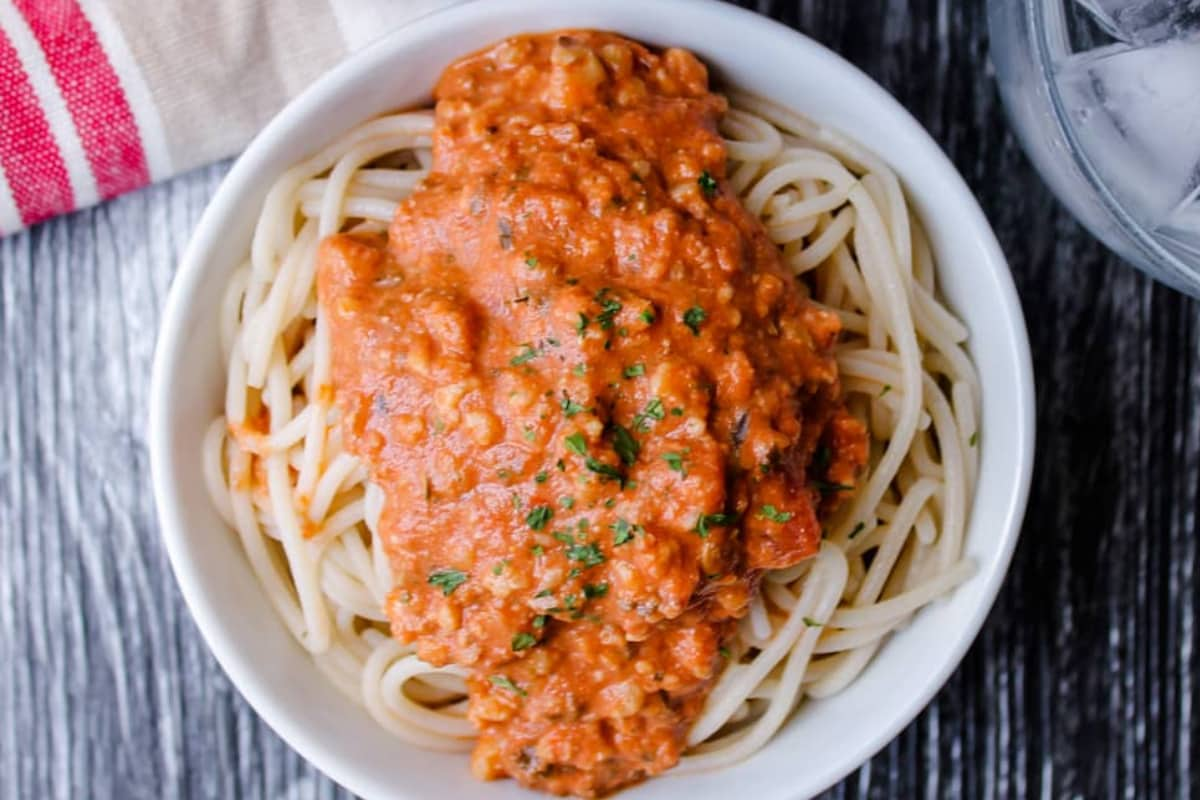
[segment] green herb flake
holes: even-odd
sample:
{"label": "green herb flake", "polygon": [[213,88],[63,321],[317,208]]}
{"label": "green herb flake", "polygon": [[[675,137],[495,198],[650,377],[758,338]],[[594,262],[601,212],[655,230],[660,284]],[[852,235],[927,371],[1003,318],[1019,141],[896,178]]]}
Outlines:
{"label": "green herb flake", "polygon": [[968,443],[970,447],[977,447],[979,439],[979,435],[978,431],[974,431],[969,438]]}
{"label": "green herb flake", "polygon": [[560,403],[560,407],[564,415],[568,418],[572,418],[578,414],[586,411],[586,408],[581,404],[571,399],[567,392],[563,389],[563,397]]}
{"label": "green herb flake", "polygon": [[490,682],[494,685],[512,692],[522,697],[527,697],[527,692],[519,687],[510,679],[506,676],[502,675],[491,675],[489,678]]}
{"label": "green herb flake", "polygon": [[573,508],[575,504],[575,499],[570,496],[563,496],[559,498],[560,505],[565,509],[569,510]]}
{"label": "green herb flake", "polygon": [[585,363],[581,363],[576,365],[572,368],[572,374],[578,377],[583,377],[587,371],[587,367]]}
{"label": "green herb flake", "polygon": [[548,506],[536,506],[530,510],[526,518],[526,522],[530,528],[536,531],[541,531],[553,516],[553,510]]}
{"label": "green herb flake", "polygon": [[537,639],[532,634],[525,632],[519,632],[512,637],[511,643],[511,647],[514,652],[519,652],[531,648],[537,643]]}
{"label": "green herb flake", "polygon": [[456,569],[439,569],[430,573],[427,580],[428,584],[435,586],[441,589],[444,596],[448,596],[454,592],[458,587],[467,581],[468,577],[467,573]]}
{"label": "green herb flake", "polygon": [[596,320],[602,330],[607,330],[613,327],[615,318],[622,308],[622,304],[614,298],[608,296],[611,290],[606,287],[601,289],[595,296],[595,301],[601,306],[601,312],[596,316]]}
{"label": "green herb flake", "polygon": [[893,388],[891,384],[885,384],[880,391],[878,396],[881,398],[888,394]]}
{"label": "green herb flake", "polygon": [[824,624],[811,618],[805,615],[802,619],[803,622],[806,627],[823,627]]}
{"label": "green herb flake", "polygon": [[718,190],[718,181],[706,170],[700,174],[697,180],[699,186],[706,197],[713,197]]}
{"label": "green herb flake", "polygon": [[535,482],[539,483],[543,483],[547,481],[549,476],[546,471],[539,471],[534,477]]}
{"label": "green herb flake", "polygon": [[637,524],[631,523],[622,518],[618,518],[618,520],[608,526],[614,531],[613,546],[619,546],[633,540],[635,534],[643,531],[641,526]]}
{"label": "green herb flake", "polygon": [[712,514],[700,514],[692,531],[698,534],[701,538],[705,538],[709,533],[711,527],[723,527],[733,524],[736,520],[736,515],[722,513]]}
{"label": "green herb flake", "polygon": [[648,325],[653,324],[656,318],[653,307],[644,309],[640,312],[639,317],[642,321]]}
{"label": "green herb flake", "polygon": [[688,476],[684,461],[686,457],[686,451],[683,452],[669,452],[662,455],[662,459],[666,462],[670,470],[678,472],[684,477]]}
{"label": "green herb flake", "polygon": [[792,519],[794,513],[778,510],[774,505],[768,504],[764,504],[760,509],[756,516],[760,519],[764,519],[776,523],[784,523]]}
{"label": "green herb flake", "polygon": [[504,468],[497,470],[496,474],[499,479],[505,481],[509,480],[511,476],[510,470]]}
{"label": "green herb flake", "polygon": [[522,435],[526,442],[533,442],[536,437],[536,432],[532,426],[526,426],[523,430]]}
{"label": "green herb flake", "polygon": [[585,460],[585,467],[590,471],[598,475],[604,480],[615,480],[624,485],[624,477],[620,470],[615,467],[588,455]]}
{"label": "green herb flake", "polygon": [[531,553],[536,557],[540,557],[544,555],[544,550],[543,546],[539,544],[534,544],[530,549]]}
{"label": "green herb flake", "polygon": [[640,377],[645,375],[645,365],[641,363],[629,365],[623,369],[623,378],[630,379]]}
{"label": "green herb flake", "polygon": [[810,480],[808,483],[824,495],[838,492],[854,490],[855,486],[851,485],[836,483],[820,480]]}
{"label": "green herb flake", "polygon": [[665,417],[662,401],[658,398],[654,398],[649,401],[644,409],[635,416],[632,423],[635,430],[642,433],[649,431],[651,420],[660,421]]}
{"label": "green herb flake", "polygon": [[700,332],[700,326],[704,323],[707,318],[707,312],[701,307],[697,305],[686,310],[682,317],[682,321],[692,332],[694,336],[699,336]]}
{"label": "green herb flake", "polygon": [[573,544],[574,540],[570,534],[564,531],[554,531],[552,535],[554,539],[562,543],[569,545]]}
{"label": "green herb flake", "polygon": [[567,558],[573,561],[577,561],[582,562],[585,567],[593,567],[605,562],[606,558],[596,543],[580,544],[576,543],[567,548],[566,553]]}
{"label": "green herb flake", "polygon": [[528,267],[533,268],[537,268],[539,265],[539,261],[536,257],[526,253],[525,257],[524,262]]}
{"label": "green herb flake", "polygon": [[587,448],[586,441],[582,433],[576,432],[565,437],[565,444],[568,450],[578,455],[583,456],[587,456]]}
{"label": "green herb flake", "polygon": [[672,416],[675,416],[679,417],[684,415],[684,409],[681,407],[673,407],[670,412]]}
{"label": "green herb flake", "polygon": [[730,650],[726,646],[722,646],[718,648],[718,652],[722,658],[727,660],[731,659],[732,655]]}
{"label": "green herb flake", "polygon": [[613,448],[623,463],[628,466],[635,464],[640,450],[640,445],[627,428],[615,422],[612,427]]}
{"label": "green herb flake", "polygon": [[579,312],[577,320],[575,324],[575,331],[582,336],[585,332],[590,322],[590,318],[585,313]]}
{"label": "green herb flake", "polygon": [[536,629],[540,629],[544,628],[547,620],[547,616],[543,614],[535,616],[532,622],[532,627]]}
{"label": "green herb flake", "polygon": [[499,562],[493,566],[492,570],[492,574],[498,576],[502,574],[504,570],[510,563],[509,559],[504,559]]}
{"label": "green herb flake", "polygon": [[548,588],[541,590],[534,595],[534,599],[538,599],[552,596],[553,593],[551,589]]}
{"label": "green herb flake", "polygon": [[522,350],[510,360],[510,365],[515,367],[525,364],[539,356],[541,354],[539,350],[534,348],[531,344],[527,343],[522,345]]}
{"label": "green herb flake", "polygon": [[584,594],[587,599],[594,599],[601,598],[607,595],[609,588],[608,582],[598,584],[585,584],[583,588]]}

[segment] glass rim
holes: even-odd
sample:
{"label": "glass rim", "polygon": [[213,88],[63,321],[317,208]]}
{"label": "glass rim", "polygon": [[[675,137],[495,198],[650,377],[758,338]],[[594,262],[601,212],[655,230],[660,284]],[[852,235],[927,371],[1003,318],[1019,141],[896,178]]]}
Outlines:
{"label": "glass rim", "polygon": [[1065,141],[1073,162],[1096,192],[1105,208],[1120,228],[1158,267],[1178,279],[1194,286],[1200,278],[1200,264],[1192,266],[1158,242],[1149,230],[1135,219],[1114,194],[1085,150],[1072,124],[1054,74],[1046,15],[1057,9],[1062,14],[1064,4],[1075,0],[1024,0],[1039,71],[1043,82],[1047,89],[1054,121]]}

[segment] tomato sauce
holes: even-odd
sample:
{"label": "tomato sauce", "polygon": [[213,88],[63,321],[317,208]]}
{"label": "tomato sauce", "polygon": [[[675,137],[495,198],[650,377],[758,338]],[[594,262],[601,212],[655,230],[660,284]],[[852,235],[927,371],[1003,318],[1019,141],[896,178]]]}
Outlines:
{"label": "tomato sauce", "polygon": [[333,380],[347,446],[364,461],[386,497],[380,527],[396,576],[387,607],[394,635],[430,663],[470,667],[470,716],[481,732],[471,765],[480,778],[510,777],[551,792],[595,796],[662,771],[679,761],[688,731],[725,661],[723,651],[764,570],[791,566],[815,553],[821,534],[819,516],[857,475],[866,457],[865,430],[843,409],[832,347],[840,332],[837,318],[811,305],[760,226],[724,183],[726,151],[716,129],[726,101],[709,90],[706,68],[686,50],[653,51],[612,34],[572,31],[513,38],[449,66],[437,86],[433,171],[401,205],[386,236],[334,235],[319,252],[319,296],[332,341]]}

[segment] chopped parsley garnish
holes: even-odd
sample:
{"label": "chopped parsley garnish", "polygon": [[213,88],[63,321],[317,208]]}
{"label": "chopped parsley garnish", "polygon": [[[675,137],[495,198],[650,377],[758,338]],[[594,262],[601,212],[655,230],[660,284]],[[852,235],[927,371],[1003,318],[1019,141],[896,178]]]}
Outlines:
{"label": "chopped parsley garnish", "polygon": [[572,368],[572,374],[578,377],[582,377],[586,374],[587,370],[586,364],[581,363]]}
{"label": "chopped parsley garnish", "polygon": [[642,362],[636,364],[628,365],[623,370],[623,377],[627,379],[644,376],[645,374],[645,366]]}
{"label": "chopped parsley garnish", "polygon": [[614,450],[624,464],[631,465],[635,463],[640,450],[640,445],[630,432],[622,425],[614,423],[612,429]]}
{"label": "chopped parsley garnish", "polygon": [[893,388],[891,384],[885,384],[880,391],[878,396],[881,398],[890,392]]}
{"label": "chopped parsley garnish", "polygon": [[506,676],[502,675],[493,675],[488,678],[492,684],[499,687],[515,693],[521,697],[526,697],[527,693]]}
{"label": "chopped parsley garnish", "polygon": [[511,472],[507,469],[501,468],[496,473],[498,478],[505,481],[509,480],[511,476]]}
{"label": "chopped parsley garnish", "polygon": [[695,336],[699,336],[701,324],[707,319],[707,312],[701,307],[697,305],[690,308],[685,311],[682,318],[683,323],[690,329]]}
{"label": "chopped parsley garnish", "polygon": [[609,586],[607,583],[601,583],[599,584],[585,584],[583,588],[585,597],[589,599],[601,598],[608,594]]}
{"label": "chopped parsley garnish", "polygon": [[528,514],[526,518],[526,522],[534,531],[541,531],[553,516],[553,510],[548,506],[535,506]]}
{"label": "chopped parsley garnish", "polygon": [[539,544],[534,544],[530,549],[532,554],[536,557],[541,557],[544,553],[544,548]]}
{"label": "chopped parsley garnish", "polygon": [[526,426],[523,430],[522,435],[525,440],[529,442],[533,442],[536,437],[536,433],[534,429],[530,426]]}
{"label": "chopped parsley garnish", "polygon": [[529,342],[522,345],[522,350],[518,355],[513,357],[510,361],[510,366],[519,366],[533,360],[541,354],[539,349],[534,348]]}
{"label": "chopped parsley garnish", "polygon": [[559,530],[561,531],[554,531],[552,535],[555,540],[568,545],[572,545],[575,541],[569,533]]}
{"label": "chopped parsley garnish", "polygon": [[721,656],[723,658],[727,660],[730,659],[732,655],[730,650],[726,646],[722,646],[718,648],[718,652]]}
{"label": "chopped parsley garnish", "polygon": [[705,169],[700,175],[697,181],[702,191],[706,197],[711,197],[715,195],[718,189],[718,184],[716,179]]}
{"label": "chopped parsley garnish", "polygon": [[978,431],[974,431],[970,436],[968,442],[969,446],[976,447],[978,443],[979,437]]}
{"label": "chopped parsley garnish", "polygon": [[578,334],[583,335],[590,322],[590,318],[584,313],[580,312],[578,315],[578,319],[575,325],[575,329]]}
{"label": "chopped parsley garnish", "polygon": [[595,296],[595,300],[601,307],[601,313],[597,315],[596,320],[602,330],[608,330],[613,326],[615,317],[622,310],[622,304],[608,295],[611,290],[606,287],[601,289]]}
{"label": "chopped parsley garnish", "polygon": [[613,545],[618,546],[626,543],[632,540],[635,534],[640,528],[640,526],[619,518],[616,522],[610,525],[614,532]]}
{"label": "chopped parsley garnish", "polygon": [[565,463],[563,459],[557,459],[555,467],[561,472],[565,471]]}
{"label": "chopped parsley garnish", "polygon": [[648,325],[653,323],[656,318],[653,308],[651,307],[642,310],[639,315],[639,318]]}
{"label": "chopped parsley garnish", "polygon": [[515,492],[511,494],[511,499],[514,509],[519,509],[522,507],[523,503],[522,499],[519,494]]}
{"label": "chopped parsley garnish", "polygon": [[587,455],[587,448],[586,441],[582,433],[576,432],[565,437],[565,443],[567,448],[572,452],[583,457]]}
{"label": "chopped parsley garnish", "polygon": [[708,535],[710,527],[722,527],[730,525],[736,521],[736,515],[722,513],[712,514],[704,514],[700,514],[694,527],[692,530],[702,538]]}
{"label": "chopped parsley garnish", "polygon": [[518,652],[534,646],[537,642],[536,637],[526,632],[519,632],[512,637],[511,646],[513,651]]}
{"label": "chopped parsley garnish", "polygon": [[585,407],[581,404],[571,399],[567,392],[563,390],[563,397],[560,404],[561,409],[567,418],[572,418],[576,415],[585,411]]}
{"label": "chopped parsley garnish", "polygon": [[525,263],[528,267],[532,268],[536,268],[539,266],[539,262],[537,258],[531,255],[527,254],[525,258]]}
{"label": "chopped parsley garnish", "polygon": [[672,408],[670,412],[672,416],[684,416],[684,408],[676,406]]}
{"label": "chopped parsley garnish", "polygon": [[579,544],[577,543],[567,547],[566,554],[569,560],[582,562],[585,567],[593,567],[605,562],[606,558],[596,543]]}
{"label": "chopped parsley garnish", "polygon": [[606,480],[616,480],[623,484],[624,482],[624,477],[618,469],[604,462],[598,460],[591,456],[587,456],[585,460],[585,467],[590,471],[599,475]]}
{"label": "chopped parsley garnish", "polygon": [[510,563],[508,559],[503,559],[492,567],[492,574],[498,576],[502,574],[504,570]]}
{"label": "chopped parsley garnish", "polygon": [[865,523],[860,521],[856,525],[848,535],[848,539],[853,539],[859,535],[863,531],[865,527]]}
{"label": "chopped parsley garnish", "polygon": [[566,594],[563,600],[565,609],[572,612],[576,609],[578,602],[577,597],[573,594]]}
{"label": "chopped parsley garnish", "polygon": [[644,410],[635,415],[633,422],[633,426],[636,431],[644,433],[650,429],[650,420],[661,421],[665,416],[662,401],[658,398],[653,398],[647,404]]}
{"label": "chopped parsley garnish", "polygon": [[429,584],[440,588],[444,596],[448,596],[453,593],[456,589],[468,579],[467,573],[456,569],[439,569],[430,573],[427,580]]}
{"label": "chopped parsley garnish", "polygon": [[764,504],[760,509],[756,516],[761,519],[765,519],[772,522],[783,523],[792,519],[794,513],[778,510],[774,505],[768,504]]}
{"label": "chopped parsley garnish", "polygon": [[855,487],[851,485],[829,482],[820,480],[811,480],[808,482],[822,494],[828,494],[837,492],[853,490]]}
{"label": "chopped parsley garnish", "polygon": [[569,510],[573,508],[575,504],[575,499],[570,496],[564,496],[559,498],[559,502],[561,506],[565,509]]}
{"label": "chopped parsley garnish", "polygon": [[532,625],[535,629],[540,629],[544,627],[546,623],[547,619],[547,615],[538,615],[533,618]]}
{"label": "chopped parsley garnish", "polygon": [[815,620],[807,616],[803,616],[802,620],[805,626],[810,627],[823,627],[823,623]]}
{"label": "chopped parsley garnish", "polygon": [[679,472],[683,477],[687,477],[687,471],[684,462],[687,454],[685,450],[681,452],[669,452],[662,455],[662,459],[667,462],[668,467],[673,471]]}
{"label": "chopped parsley garnish", "polygon": [[539,471],[534,477],[535,482],[539,483],[543,483],[547,481],[549,477],[547,471]]}
{"label": "chopped parsley garnish", "polygon": [[551,589],[547,588],[539,591],[534,595],[535,599],[538,598],[543,598],[552,596],[553,593]]}

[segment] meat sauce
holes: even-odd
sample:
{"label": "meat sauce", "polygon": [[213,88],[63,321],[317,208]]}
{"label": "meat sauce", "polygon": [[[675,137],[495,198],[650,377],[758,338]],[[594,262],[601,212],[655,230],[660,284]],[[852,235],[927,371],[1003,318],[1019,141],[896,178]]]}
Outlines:
{"label": "meat sauce", "polygon": [[347,447],[364,461],[386,498],[379,526],[395,573],[387,610],[396,639],[415,643],[422,660],[469,667],[469,715],[481,733],[471,764],[480,779],[508,776],[550,792],[595,796],[675,765],[763,570],[790,566],[816,553],[821,517],[867,459],[865,430],[842,406],[832,347],[840,332],[836,317],[811,305],[757,221],[724,183],[726,152],[716,128],[726,100],[709,91],[706,68],[686,50],[653,51],[613,34],[573,31],[516,37],[450,65],[437,84],[433,170],[398,210],[386,237],[336,235],[321,243],[318,292],[331,337],[333,382]]}

